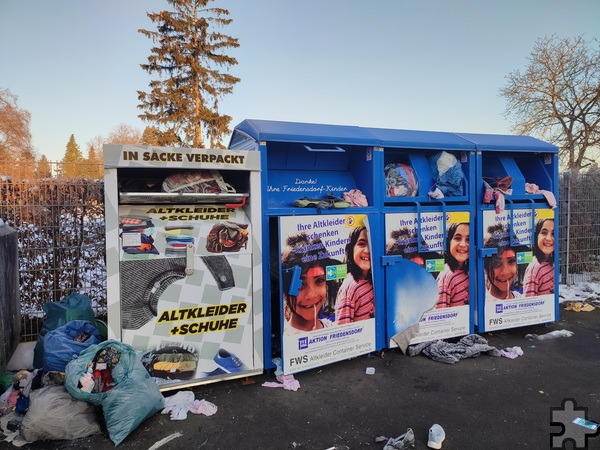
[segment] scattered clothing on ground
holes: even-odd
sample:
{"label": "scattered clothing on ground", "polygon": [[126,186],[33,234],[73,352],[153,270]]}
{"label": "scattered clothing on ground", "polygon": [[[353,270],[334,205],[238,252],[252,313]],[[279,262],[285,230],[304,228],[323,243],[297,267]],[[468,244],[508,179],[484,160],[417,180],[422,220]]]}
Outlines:
{"label": "scattered clothing on ground", "polygon": [[396,438],[389,438],[383,449],[384,450],[400,450],[407,449],[415,446],[415,439],[413,430],[409,427],[406,432]]}
{"label": "scattered clothing on ground", "polygon": [[522,348],[518,346],[513,346],[515,347],[508,347],[500,350],[501,356],[511,359],[514,359],[524,354]]}
{"label": "scattered clothing on ground", "polygon": [[554,330],[556,331],[549,332],[541,335],[535,334],[529,334],[525,335],[525,339],[536,340],[547,340],[559,338],[564,337],[570,337],[574,335],[574,333],[568,330]]}
{"label": "scattered clothing on ground", "polygon": [[500,351],[496,348],[489,345],[486,339],[476,334],[470,334],[460,339],[458,343],[450,343],[442,340],[430,341],[409,346],[408,351],[409,356],[415,356],[421,353],[435,361],[450,364],[454,364],[462,359],[476,357],[483,353],[496,357],[501,355]]}
{"label": "scattered clothing on ground", "polygon": [[275,377],[277,378],[278,382],[264,382],[262,385],[263,387],[280,388],[287,390],[297,391],[300,387],[299,381],[295,379],[293,375],[279,375]]}
{"label": "scattered clothing on ground", "polygon": [[179,391],[171,397],[166,397],[164,402],[165,407],[161,412],[161,414],[170,414],[171,420],[186,420],[188,411],[194,414],[202,414],[207,416],[211,416],[217,412],[217,406],[212,403],[205,400],[199,400],[195,399],[195,394],[191,391]]}

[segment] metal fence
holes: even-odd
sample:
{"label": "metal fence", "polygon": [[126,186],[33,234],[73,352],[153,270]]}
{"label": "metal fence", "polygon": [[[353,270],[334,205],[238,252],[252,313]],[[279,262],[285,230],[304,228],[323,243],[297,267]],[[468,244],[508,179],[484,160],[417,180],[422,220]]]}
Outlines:
{"label": "metal fence", "polygon": [[[74,291],[88,296],[98,317],[103,318],[106,314],[106,278],[103,180],[84,178],[55,178],[27,179],[27,174],[33,173],[29,167],[15,167],[14,162],[10,170],[11,176],[0,176],[0,219],[17,231],[18,238],[20,297],[22,322],[21,341],[36,340],[44,317],[43,305],[48,302],[61,300]],[[52,163],[52,174],[61,169],[58,164]]]}
{"label": "metal fence", "polygon": [[559,182],[559,255],[561,279],[561,284],[570,284],[581,281],[588,282],[600,279],[600,171],[582,174],[562,173]]}
{"label": "metal fence", "polygon": [[[106,316],[106,279],[103,181],[98,179],[82,178],[59,178],[27,179],[28,170],[24,167],[20,176],[0,176],[0,219],[18,231],[20,271],[20,295],[22,319],[21,341],[36,340],[43,318],[43,304],[52,301],[59,301],[74,291],[89,296],[98,317]],[[559,237],[561,283],[568,284],[579,281],[589,281],[599,278],[600,272],[600,173],[575,175],[566,173],[561,175],[559,186]],[[51,173],[60,173],[60,168],[52,162]]]}

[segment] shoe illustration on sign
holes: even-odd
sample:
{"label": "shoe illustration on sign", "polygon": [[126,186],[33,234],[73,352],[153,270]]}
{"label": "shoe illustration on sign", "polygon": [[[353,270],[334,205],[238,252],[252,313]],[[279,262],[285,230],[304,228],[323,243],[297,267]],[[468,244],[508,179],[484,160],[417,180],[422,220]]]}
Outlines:
{"label": "shoe illustration on sign", "polygon": [[244,371],[249,370],[244,364],[238,357],[224,349],[220,349],[217,353],[214,358],[215,363],[223,370],[228,373],[232,373]]}

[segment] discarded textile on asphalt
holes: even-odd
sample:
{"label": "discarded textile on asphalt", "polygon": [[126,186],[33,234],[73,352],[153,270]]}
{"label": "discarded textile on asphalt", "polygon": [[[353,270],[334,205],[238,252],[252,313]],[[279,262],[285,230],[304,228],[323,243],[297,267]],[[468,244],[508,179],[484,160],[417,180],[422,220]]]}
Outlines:
{"label": "discarded textile on asphalt", "polygon": [[541,335],[535,334],[529,334],[525,335],[525,339],[542,340],[549,340],[564,337],[570,337],[574,335],[573,331],[565,330],[554,330],[556,331],[549,332]]}
{"label": "discarded textile on asphalt", "polygon": [[170,420],[183,420],[187,418],[187,413],[190,412],[194,414],[203,414],[207,416],[211,416],[217,412],[217,406],[212,403],[205,400],[196,400],[194,392],[188,391],[180,391],[173,395],[164,399],[165,407],[161,412],[161,414],[170,414]]}
{"label": "discarded textile on asphalt", "polygon": [[34,387],[34,381],[38,375],[39,369],[36,369],[31,372],[24,370],[20,370],[11,377],[13,382],[0,396],[0,415],[13,410],[17,413],[22,414],[26,413],[29,407],[30,401],[29,396],[31,391]]}
{"label": "discarded textile on asphalt", "polygon": [[409,427],[405,433],[395,438],[388,438],[387,442],[383,448],[383,450],[400,450],[415,446],[415,438],[413,430]]}
{"label": "discarded textile on asphalt", "polygon": [[293,375],[277,375],[276,378],[279,382],[264,382],[262,385],[263,387],[280,388],[287,390],[297,391],[300,387],[299,381],[295,379]]}
{"label": "discarded textile on asphalt", "polygon": [[[107,430],[111,440],[117,445],[121,442],[144,421],[164,408],[164,399],[154,380],[150,376],[132,347],[124,343],[114,340],[109,340],[87,348],[78,357],[67,364],[65,371],[65,387],[73,397],[102,407]],[[92,392],[86,392],[79,380],[85,380],[84,375],[92,369],[95,384],[99,385],[97,390],[92,387]],[[107,371],[111,373],[101,373]]]}
{"label": "discarded textile on asphalt", "polygon": [[513,346],[515,347],[508,347],[500,350],[501,356],[511,359],[514,359],[518,357],[518,356],[522,356],[524,353],[521,347],[517,346]]}
{"label": "discarded textile on asphalt", "polygon": [[293,375],[284,375],[283,368],[283,364],[281,358],[276,357],[271,360],[275,366],[274,374],[278,382],[264,382],[262,385],[263,387],[280,388],[287,390],[297,391],[300,387],[299,381],[295,379]]}
{"label": "discarded textile on asphalt", "polygon": [[441,340],[431,341],[412,345],[408,347],[408,352],[409,356],[415,356],[421,353],[426,356],[436,361],[449,364],[453,364],[463,359],[477,357],[483,353],[496,357],[501,355],[500,351],[496,348],[489,345],[486,339],[476,334],[470,334],[462,338],[456,343],[451,343]]}
{"label": "discarded textile on asphalt", "polygon": [[29,443],[29,442],[24,439],[20,431],[20,426],[25,415],[12,411],[11,411],[0,416],[0,441],[4,441],[12,443],[16,447],[21,447]]}

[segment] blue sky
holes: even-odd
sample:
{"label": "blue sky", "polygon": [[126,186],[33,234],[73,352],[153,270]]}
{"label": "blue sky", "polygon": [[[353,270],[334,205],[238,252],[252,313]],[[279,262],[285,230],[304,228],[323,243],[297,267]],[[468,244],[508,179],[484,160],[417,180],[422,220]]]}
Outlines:
{"label": "blue sky", "polygon": [[[582,35],[589,41],[600,36],[600,1],[594,0],[376,0],[217,0],[210,5],[229,9],[234,22],[223,31],[239,39],[240,48],[229,53],[240,62],[230,72],[241,79],[232,94],[221,100],[220,113],[233,116],[232,127],[248,118],[408,129],[509,134],[511,124],[503,116],[505,103],[497,94],[509,72],[524,68],[536,38],[551,34],[563,37]],[[62,158],[71,133],[85,153],[89,141],[97,136],[106,136],[120,123],[143,130],[146,125],[137,118],[137,90],[148,90],[148,75],[138,66],[146,61],[152,43],[136,31],[140,28],[154,29],[145,12],[171,9],[165,0],[0,0],[0,39],[1,45],[0,88],[6,88],[19,97],[19,106],[32,114],[31,128],[35,149],[53,161]]]}

